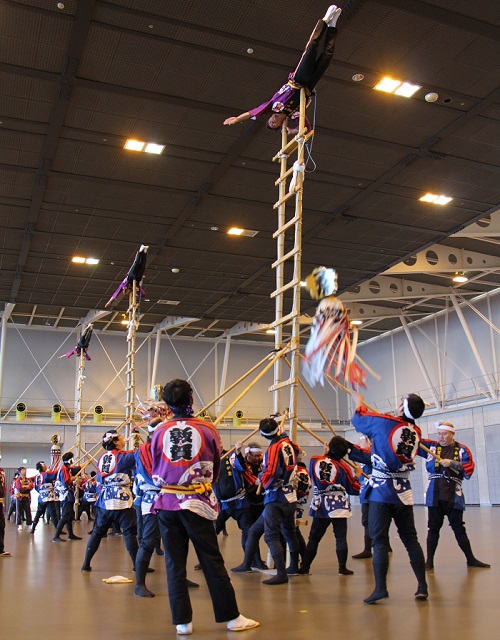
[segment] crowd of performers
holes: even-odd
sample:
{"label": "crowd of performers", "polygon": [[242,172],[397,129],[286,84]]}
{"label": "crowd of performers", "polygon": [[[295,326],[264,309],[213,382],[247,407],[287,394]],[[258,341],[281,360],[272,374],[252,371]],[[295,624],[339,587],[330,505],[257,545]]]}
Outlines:
{"label": "crowd of performers", "polygon": [[[111,525],[121,529],[136,577],[135,594],[140,597],[155,597],[145,584],[151,558],[163,541],[172,622],[181,636],[193,632],[193,615],[188,589],[200,586],[186,579],[186,566],[189,542],[193,544],[210,593],[216,622],[225,623],[229,630],[240,631],[256,627],[259,623],[240,614],[233,587],[216,540],[229,517],[235,519],[242,533],[243,562],[230,571],[244,573],[268,568],[260,556],[259,541],[263,534],[277,571],[262,582],[267,586],[286,584],[293,575],[309,575],[321,541],[331,523],[335,537],[339,575],[349,576],[354,572],[347,567],[347,520],[352,516],[349,495],[360,495],[366,548],[353,558],[373,558],[374,590],[363,602],[370,605],[389,597],[387,578],[390,551],[389,526],[394,521],[417,581],[416,600],[428,599],[426,572],[433,570],[440,530],[446,516],[470,568],[490,567],[475,557],[463,523],[464,501],[462,481],[471,477],[475,467],[470,449],[454,440],[455,428],[450,422],[437,423],[437,440],[424,439],[415,421],[424,413],[424,401],[414,393],[403,399],[396,416],[376,413],[366,408],[362,396],[356,393],[357,405],[352,422],[364,439],[359,446],[336,435],[325,445],[323,455],[311,456],[308,469],[302,459],[305,454],[283,431],[283,426],[271,417],[260,420],[259,433],[269,442],[265,453],[258,442],[238,443],[230,455],[222,456],[220,436],[213,423],[194,417],[192,387],[184,380],[173,380],[164,387],[163,398],[171,413],[171,418],[150,420],[148,440],[133,450],[126,450],[124,437],[115,429],[105,432],[102,443],[105,451],[98,460],[96,477],[81,476],[81,468],[74,466],[72,452],[64,453],[59,470],[50,473],[43,462],[37,463],[37,475],[30,479],[21,467],[11,489],[18,527],[22,529],[23,515],[32,534],[43,516],[56,526],[53,542],[61,542],[64,527],[70,540],[81,540],[73,531],[75,491],[82,491],[81,515],[86,509],[90,520],[95,513],[95,523],[86,547],[82,571],[90,573],[96,552]],[[425,503],[428,508],[427,558],[424,554],[415,528],[410,477],[417,455],[424,457],[429,480]],[[4,472],[0,468],[0,557],[5,557],[3,501],[6,491]],[[313,488],[309,509],[312,524],[307,542],[301,537],[299,524]],[[35,517],[31,522],[30,493],[33,488],[38,492],[39,505]]]}

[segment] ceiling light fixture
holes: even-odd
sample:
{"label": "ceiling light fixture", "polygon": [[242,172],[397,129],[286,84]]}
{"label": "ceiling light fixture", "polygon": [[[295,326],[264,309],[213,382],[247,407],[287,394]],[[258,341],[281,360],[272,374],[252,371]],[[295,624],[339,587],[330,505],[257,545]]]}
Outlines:
{"label": "ceiling light fixture", "polygon": [[359,326],[357,325],[362,325],[363,321],[358,319],[354,319],[356,320],[351,320],[350,323],[352,325]]}
{"label": "ceiling light fixture", "polygon": [[93,258],[88,258],[85,260],[86,264],[92,265],[96,265],[99,263],[99,259]]}
{"label": "ceiling light fixture", "polygon": [[412,97],[421,87],[421,85],[414,84],[393,79],[389,77],[384,77],[374,88],[374,89],[408,98]]}
{"label": "ceiling light fixture", "polygon": [[121,323],[122,325],[127,326],[129,325],[129,321],[127,320],[122,320]]}
{"label": "ceiling light fixture", "polygon": [[413,84],[405,82],[395,90],[393,94],[409,98],[413,96],[421,87],[421,85]]}
{"label": "ceiling light fixture", "polygon": [[275,335],[276,332],[275,329],[268,329],[267,331],[266,329],[266,334],[273,335]]}
{"label": "ceiling light fixture", "polygon": [[81,264],[85,263],[85,258],[83,257],[75,256],[72,258],[72,262],[75,263]]}
{"label": "ceiling light fixture", "polygon": [[421,201],[442,205],[445,205],[452,201],[454,198],[443,195],[437,195],[428,193],[418,199]]}
{"label": "ceiling light fixture", "polygon": [[400,80],[395,80],[389,77],[384,77],[374,88],[375,90],[382,91],[390,93],[394,92],[394,90],[402,84]]}
{"label": "ceiling light fixture", "polygon": [[161,145],[156,143],[149,142],[151,143],[147,143],[146,148],[145,146],[144,152],[154,154],[160,155],[163,151],[165,149],[165,145]]}
{"label": "ceiling light fixture", "polygon": [[228,235],[232,235],[239,236],[243,234],[244,230],[244,229],[233,227],[229,229],[227,233]]}
{"label": "ceiling light fixture", "polygon": [[466,276],[465,276],[464,272],[456,272],[453,278],[452,279],[453,282],[458,283],[464,283],[468,281],[468,277]]}
{"label": "ceiling light fixture", "polygon": [[142,151],[146,143],[145,142],[133,139],[128,139],[124,145],[124,149],[136,151]]}

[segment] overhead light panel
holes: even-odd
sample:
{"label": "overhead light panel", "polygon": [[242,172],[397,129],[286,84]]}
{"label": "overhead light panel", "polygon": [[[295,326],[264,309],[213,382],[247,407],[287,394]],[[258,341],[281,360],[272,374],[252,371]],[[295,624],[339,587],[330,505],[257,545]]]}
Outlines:
{"label": "overhead light panel", "polygon": [[399,80],[395,80],[389,77],[385,77],[373,88],[376,90],[382,91],[390,93],[393,93],[395,89],[403,83]]}
{"label": "overhead light panel", "polygon": [[266,334],[273,335],[277,334],[275,329],[268,329],[267,331],[266,329]]}
{"label": "overhead light panel", "polygon": [[421,201],[442,205],[445,205],[452,201],[454,198],[443,195],[437,195],[428,193],[418,199]]}
{"label": "overhead light panel", "polygon": [[446,205],[447,204],[451,201],[452,201],[453,198],[442,195],[440,195],[435,201],[434,199],[434,204]]}
{"label": "overhead light panel", "polygon": [[468,277],[466,276],[465,276],[464,272],[456,272],[453,278],[452,279],[453,282],[458,283],[464,283],[468,281]]}
{"label": "overhead light panel", "polygon": [[232,235],[239,236],[243,234],[244,230],[244,229],[239,228],[235,227],[233,227],[228,230],[228,235]]}
{"label": "overhead light panel", "polygon": [[129,325],[129,321],[127,320],[121,320],[121,324],[125,326],[128,326]]}
{"label": "overhead light panel", "polygon": [[393,93],[400,96],[409,98],[413,96],[421,87],[421,85],[413,84],[407,82],[403,82],[403,84],[397,88]]}
{"label": "overhead light panel", "polygon": [[421,87],[421,85],[414,84],[393,79],[389,77],[385,77],[373,88],[376,90],[382,91],[408,98],[412,97]]}
{"label": "overhead light panel", "polygon": [[144,150],[147,153],[155,154],[160,155],[163,151],[165,149],[165,145],[162,145],[154,143],[147,143],[147,144]]}
{"label": "overhead light panel", "polygon": [[99,259],[93,258],[86,258],[85,263],[91,265],[96,265],[99,263]]}
{"label": "overhead light panel", "polygon": [[83,257],[75,256],[72,258],[72,262],[75,263],[81,264],[85,263],[85,258]]}
{"label": "overhead light panel", "polygon": [[141,141],[133,139],[128,139],[124,145],[124,149],[136,151],[141,151],[143,150],[146,143],[143,141]]}
{"label": "overhead light panel", "polygon": [[362,325],[363,321],[358,319],[356,319],[350,321],[351,326],[352,325],[358,326],[356,325]]}

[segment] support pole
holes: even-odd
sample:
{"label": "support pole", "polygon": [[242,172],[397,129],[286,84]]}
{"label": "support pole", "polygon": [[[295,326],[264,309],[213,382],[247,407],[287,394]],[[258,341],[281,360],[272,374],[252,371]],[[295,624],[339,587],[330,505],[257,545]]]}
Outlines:
{"label": "support pole", "polygon": [[415,357],[423,375],[425,380],[428,387],[431,391],[437,408],[441,408],[440,400],[432,383],[419,352],[417,348],[408,326],[406,320],[403,316],[400,316],[400,320],[412,349]]}
{"label": "support pole", "polygon": [[1,331],[0,344],[0,417],[2,412],[3,386],[4,372],[5,354],[6,344],[7,328],[8,320],[12,312],[14,305],[10,303],[6,303],[4,311],[2,315]]}
{"label": "support pole", "polygon": [[496,389],[492,383],[489,375],[483,362],[478,349],[463,313],[458,303],[456,296],[452,294],[450,298],[466,336],[475,358],[484,378],[490,392],[492,398],[495,399],[499,396]]}

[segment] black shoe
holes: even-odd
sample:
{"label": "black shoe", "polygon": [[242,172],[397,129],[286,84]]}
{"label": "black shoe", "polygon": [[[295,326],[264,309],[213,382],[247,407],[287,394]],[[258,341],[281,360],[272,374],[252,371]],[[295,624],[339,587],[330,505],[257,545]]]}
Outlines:
{"label": "black shoe", "polygon": [[434,569],[433,561],[427,560],[425,564],[425,569],[426,571],[430,571]]}
{"label": "black shoe", "polygon": [[286,567],[286,572],[288,576],[294,576],[299,575],[299,568],[296,566],[290,565],[287,569]]}
{"label": "black shoe", "polygon": [[252,569],[261,570],[268,570],[269,568],[266,563],[264,563],[261,559],[260,561],[256,563],[252,563]]}
{"label": "black shoe", "polygon": [[84,565],[81,567],[81,571],[84,572],[91,572],[92,570],[91,566],[89,565]]}
{"label": "black shoe", "polygon": [[157,556],[164,556],[164,550],[159,547],[155,549],[155,552]]}
{"label": "black shoe", "polygon": [[311,575],[310,572],[310,568],[309,568],[302,566],[299,570],[299,574],[302,575]]}
{"label": "black shoe", "polygon": [[428,594],[427,585],[423,584],[424,585],[419,585],[415,594],[415,597],[417,600],[424,601],[428,599]]}
{"label": "black shoe", "polygon": [[490,564],[484,563],[474,558],[473,560],[467,562],[467,566],[469,567],[480,568],[490,568],[491,566]]}
{"label": "black shoe", "polygon": [[288,577],[287,575],[279,576],[281,575],[276,575],[266,580],[262,581],[262,584],[267,585],[275,585],[284,584],[288,583]]}
{"label": "black shoe", "polygon": [[372,554],[370,551],[366,551],[366,550],[362,552],[351,556],[354,559],[367,559],[372,558]]}
{"label": "black shoe", "polygon": [[341,570],[339,567],[338,574],[341,575],[353,575],[354,572],[353,571],[346,568],[342,568]]}
{"label": "black shoe", "polygon": [[55,542],[61,542],[65,543],[67,541],[59,537],[54,537],[52,541]]}
{"label": "black shoe", "polygon": [[139,597],[146,598],[151,598],[155,597],[155,594],[148,589],[145,585],[141,585],[143,586],[136,586],[134,590],[134,594]]}
{"label": "black shoe", "polygon": [[243,563],[235,567],[230,569],[231,572],[240,573],[250,573],[253,571],[252,570],[251,566],[244,563]]}
{"label": "black shoe", "polygon": [[201,571],[202,569],[201,564],[198,564],[194,566],[194,570]]}
{"label": "black shoe", "polygon": [[73,535],[68,537],[68,540],[82,540],[82,538],[75,535]]}
{"label": "black shoe", "polygon": [[[154,569],[150,567],[149,566],[146,570],[146,573],[151,573],[155,572],[155,569]],[[136,571],[135,566],[132,571],[134,572]]]}
{"label": "black shoe", "polygon": [[388,591],[387,590],[379,589],[381,590],[375,589],[371,595],[364,599],[364,603],[369,604],[374,604],[378,601],[389,597]]}
{"label": "black shoe", "polygon": [[186,582],[188,589],[196,589],[200,587],[200,585],[199,584],[188,579],[186,579]]}

